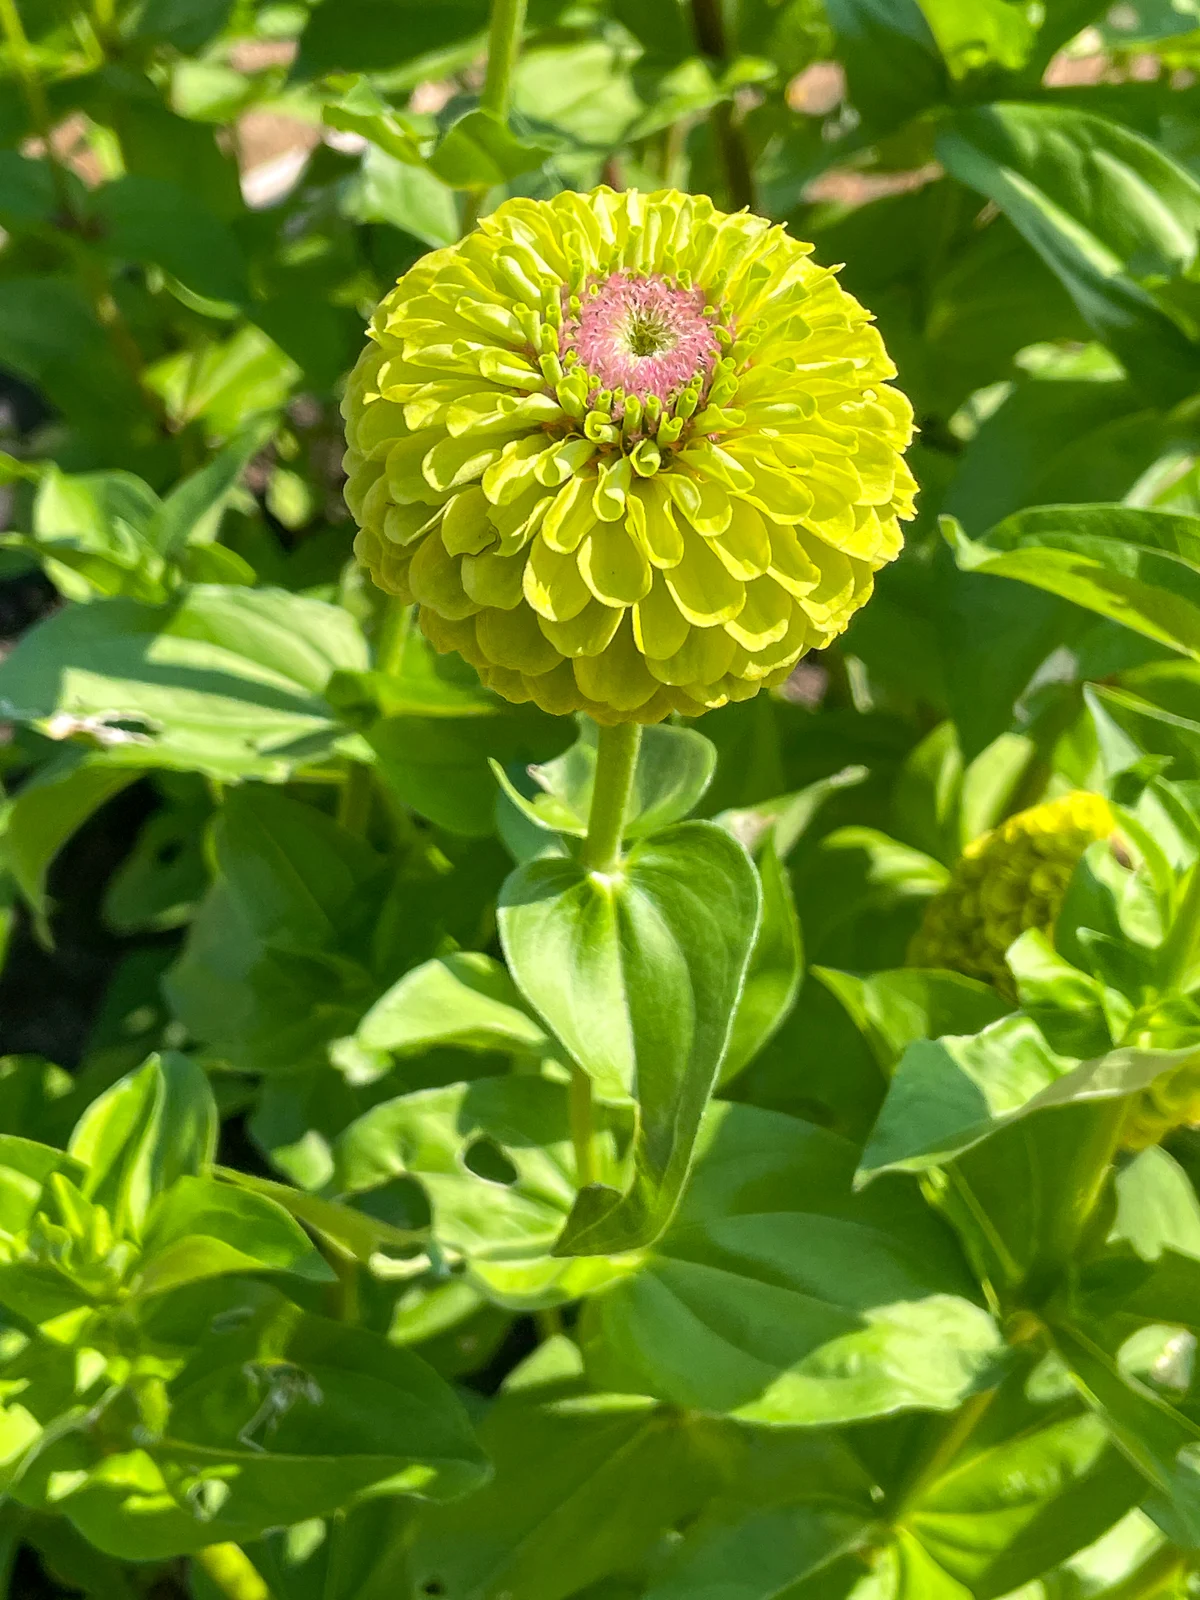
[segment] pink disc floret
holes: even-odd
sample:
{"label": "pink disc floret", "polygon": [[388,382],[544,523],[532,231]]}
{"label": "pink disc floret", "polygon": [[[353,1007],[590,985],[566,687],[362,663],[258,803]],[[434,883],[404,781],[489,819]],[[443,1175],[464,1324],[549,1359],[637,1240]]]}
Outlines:
{"label": "pink disc floret", "polygon": [[710,322],[704,315],[706,303],[703,290],[678,287],[659,275],[633,276],[619,271],[584,293],[578,318],[568,317],[564,330],[566,347],[575,351],[584,367],[603,389],[621,390],[642,400],[653,394],[666,405],[697,375],[706,385],[720,348]]}

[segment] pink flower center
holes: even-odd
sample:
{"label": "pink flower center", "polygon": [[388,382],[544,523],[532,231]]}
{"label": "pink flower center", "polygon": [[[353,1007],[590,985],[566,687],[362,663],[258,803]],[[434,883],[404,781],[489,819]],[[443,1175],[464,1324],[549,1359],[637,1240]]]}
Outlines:
{"label": "pink flower center", "polygon": [[676,287],[660,276],[632,277],[619,271],[583,297],[578,318],[569,317],[564,325],[565,347],[573,350],[601,389],[622,390],[643,400],[653,394],[666,405],[696,376],[707,382],[720,349],[712,327],[703,314],[706,302],[702,290]]}

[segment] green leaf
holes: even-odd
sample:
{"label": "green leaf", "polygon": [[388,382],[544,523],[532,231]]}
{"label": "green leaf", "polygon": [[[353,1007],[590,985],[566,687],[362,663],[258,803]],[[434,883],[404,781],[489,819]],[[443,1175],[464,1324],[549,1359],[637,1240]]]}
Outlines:
{"label": "green leaf", "polygon": [[129,472],[112,472],[66,475],[52,465],[40,474],[33,507],[33,534],[9,533],[1,536],[5,546],[26,551],[37,560],[56,587],[69,599],[82,602],[98,595],[122,594],[152,603],[166,598],[165,566],[148,533],[160,501],[147,484]]}
{"label": "green leaf", "polygon": [[420,143],[427,136],[419,118],[399,111],[378,95],[365,78],[359,76],[337,101],[327,102],[322,110],[322,120],[327,126],[363,136],[395,160],[416,166],[425,165]]}
{"label": "green leaf", "polygon": [[376,755],[380,774],[399,799],[424,816],[455,833],[478,838],[494,832],[495,800],[489,761],[507,764],[559,746],[564,730],[547,716],[522,709],[504,714],[475,717],[415,716],[386,717],[370,726],[365,735]]}
{"label": "green leaf", "polygon": [[781,1027],[795,1004],[803,975],[803,941],[789,877],[778,854],[771,834],[756,858],[762,890],[762,915],[743,987],[735,1010],[730,1038],[719,1080],[727,1083],[765,1048]]}
{"label": "green leaf", "polygon": [[212,833],[217,877],[189,932],[184,951],[167,975],[165,989],[177,1014],[191,1032],[246,1070],[295,1070],[326,1063],[329,1042],[352,1033],[380,986],[368,969],[370,924],[385,891],[383,859],[366,843],[311,806],[264,786],[250,786],[228,793]]}
{"label": "green leaf", "polygon": [[245,260],[233,232],[182,184],[152,177],[129,175],[102,186],[90,195],[90,208],[102,226],[104,247],[122,259],[156,264],[180,280],[188,288],[209,300],[242,303],[249,297]]}
{"label": "green leaf", "polygon": [[[333,1185],[339,1193],[354,1195],[378,1190],[404,1174],[418,1179],[429,1198],[434,1236],[444,1249],[466,1256],[477,1270],[485,1263],[522,1263],[549,1253],[575,1200],[576,1188],[566,1086],[539,1077],[485,1078],[409,1094],[373,1107],[347,1128],[335,1144]],[[596,1129],[598,1150],[611,1162],[613,1149],[602,1116]],[[503,1299],[504,1272],[483,1276]],[[551,1278],[562,1276],[563,1262],[545,1262]]]}
{"label": "green leaf", "polygon": [[[590,1395],[571,1376],[579,1358],[566,1340],[556,1341],[565,1348],[559,1381],[536,1384],[518,1368],[512,1389],[491,1407],[480,1429],[480,1442],[496,1467],[493,1481],[472,1498],[427,1512],[418,1526],[412,1557],[415,1592],[527,1600],[563,1600],[608,1574],[633,1567],[663,1533],[703,1502],[721,1480],[716,1425],[701,1417],[672,1411],[636,1396]],[[543,1346],[533,1361],[544,1369],[555,1348]]]}
{"label": "green leaf", "polygon": [[863,1154],[860,1182],[886,1171],[921,1171],[949,1160],[1018,1120],[1047,1108],[1130,1096],[1189,1059],[1189,1050],[1119,1049],[1081,1064],[1053,1052],[1032,1019],[1019,1012],[1000,1019],[973,1036],[952,1036],[910,1044],[901,1059],[879,1119]]}
{"label": "green leaf", "polygon": [[258,418],[250,421],[209,463],[181,481],[154,512],[146,533],[163,557],[179,559],[188,543],[214,540],[218,531],[222,512],[249,461],[266,443],[274,430],[274,418]]}
{"label": "green leaf", "polygon": [[43,1190],[53,1174],[60,1172],[76,1184],[83,1180],[85,1168],[71,1156],[48,1145],[7,1133],[0,1133],[0,1231],[10,1236],[21,1233],[27,1227],[42,1204]]}
{"label": "green leaf", "polygon": [[[964,452],[941,509],[961,519],[973,535],[981,532],[1017,510],[1049,504],[1122,500],[1161,454],[1162,412],[1122,378],[1116,361],[1100,344],[1087,345],[1092,363],[1109,367],[1092,375],[1031,377],[1018,381],[1002,403],[986,418]],[[1004,632],[1021,639],[1020,617],[1001,619]],[[954,592],[965,599],[971,591],[959,581]],[[959,652],[970,640],[965,634],[953,643]],[[970,614],[959,623],[963,631],[973,625]],[[975,652],[982,656],[986,646],[975,640]],[[1088,332],[1081,322],[1077,332],[1081,338]]]}
{"label": "green leaf", "polygon": [[146,0],[138,15],[135,36],[139,38],[166,41],[185,53],[197,51],[222,29],[232,8],[232,0]]}
{"label": "green leaf", "polygon": [[213,800],[197,781],[184,778],[177,787],[172,785],[163,796],[163,804],[144,822],[128,854],[109,880],[102,904],[105,923],[120,934],[173,929],[191,921],[208,885],[209,871],[203,848]]}
{"label": "green leaf", "polygon": [[30,159],[13,150],[5,150],[0,153],[0,220],[6,228],[20,228],[50,222],[58,204],[50,166],[44,159]]}
{"label": "green leaf", "polygon": [[1171,1539],[1186,1550],[1200,1550],[1200,1431],[1193,1422],[1133,1378],[1126,1375],[1084,1329],[1057,1328],[1056,1343],[1068,1365],[1074,1383],[1088,1406],[1100,1417],[1118,1447],[1157,1491],[1151,1507]]}
{"label": "green leaf", "polygon": [[1162,707],[1141,696],[1113,686],[1090,684],[1084,690],[1086,702],[1101,735],[1111,731],[1124,735],[1123,743],[1135,760],[1146,752],[1168,757],[1171,762],[1170,770],[1175,776],[1194,780],[1200,777],[1200,722]]}
{"label": "green leaf", "polygon": [[77,749],[68,749],[36,771],[6,808],[3,856],[34,915],[43,942],[49,942],[49,906],[45,891],[47,873],[57,853],[93,813],[141,776],[137,770],[126,766],[113,767],[101,756],[91,756]]}
{"label": "green leaf", "polygon": [[[1055,1053],[1083,1058],[1109,1051],[1116,1037],[1122,1037],[1132,1012],[1130,1005],[1098,980],[1068,963],[1054,948],[1040,929],[1027,929],[1010,948],[1006,958],[1015,983],[1022,1011],[1036,1024]],[[941,1033],[967,1032],[965,1028],[945,1027]]]}
{"label": "green leaf", "polygon": [[1180,400],[1197,387],[1197,347],[1143,285],[1177,275],[1195,259],[1200,210],[1200,184],[1159,149],[1126,127],[1082,111],[1046,105],[998,103],[955,111],[937,138],[937,156],[957,180],[979,191],[1001,208],[1067,287],[1085,320],[1158,404]]}
{"label": "green leaf", "polygon": [[477,38],[488,27],[486,0],[442,0],[434,7],[417,0],[322,0],[311,13],[301,38],[295,74],[303,78],[318,77],[332,71],[377,73],[400,66],[430,52],[466,47],[468,61],[476,54]]}
{"label": "green leaf", "polygon": [[1015,73],[1025,64],[1037,37],[1037,30],[1027,8],[1004,0],[918,0],[952,78],[960,80],[989,67]]}
{"label": "green leaf", "polygon": [[[717,764],[716,749],[697,731],[661,724],[644,728],[639,745],[638,758],[623,831],[626,838],[642,837],[683,819],[697,806],[711,783]],[[519,791],[495,761],[491,768],[507,797],[536,827],[581,838],[587,834],[597,760],[597,728],[590,720],[584,723],[576,743],[554,760],[527,769],[535,788],[531,796]]]}
{"label": "green leaf", "polygon": [[450,127],[429,159],[430,169],[454,189],[483,191],[507,182],[539,166],[552,152],[546,147],[520,139],[513,133],[504,119],[481,108],[469,112]]}
{"label": "green leaf", "polygon": [[427,1238],[426,1231],[397,1227],[384,1220],[335,1201],[316,1196],[290,1186],[233,1169],[215,1166],[214,1174],[224,1182],[271,1201],[310,1228],[344,1255],[368,1265],[377,1254],[405,1254]]}
{"label": "green leaf", "polygon": [[458,655],[438,655],[418,627],[408,626],[397,659],[389,664],[389,672],[338,672],[331,681],[326,692],[330,703],[354,720],[369,724],[379,717],[390,718],[404,715],[454,718],[496,715],[501,708],[496,698],[483,689],[476,674]]}
{"label": "green leaf", "polygon": [[406,974],[376,1002],[360,1023],[355,1039],[364,1049],[387,1051],[397,1055],[418,1053],[437,1045],[453,1044],[463,1048],[540,1055],[549,1047],[546,1034],[525,1008],[505,968],[486,955],[461,952],[429,961]]}
{"label": "green leaf", "polygon": [[829,0],[828,13],[837,41],[839,58],[846,69],[851,99],[873,132],[887,132],[928,106],[944,99],[948,86],[946,68],[928,24],[915,0]]}
{"label": "green leaf", "polygon": [[216,1106],[204,1072],[193,1060],[174,1051],[151,1056],[143,1066],[119,1080],[89,1105],[74,1128],[68,1148],[70,1155],[87,1169],[82,1192],[108,1210],[119,1234],[141,1235],[155,1199],[180,1178],[203,1175],[214,1157],[218,1123]]}
{"label": "green leaf", "polygon": [[145,372],[145,385],[161,396],[173,423],[180,427],[202,418],[210,435],[227,438],[240,432],[250,416],[281,409],[302,376],[301,368],[259,328],[246,325],[228,339],[210,342],[164,357]]}
{"label": "green leaf", "polygon": [[1020,1414],[1030,1408],[1010,1403],[1003,1388],[984,1426],[955,1460],[918,1496],[905,1520],[907,1527],[939,1565],[976,1595],[1003,1596],[1040,1576],[1101,1535],[1140,1500],[1144,1490],[1137,1474],[1111,1446],[1106,1430],[1092,1415],[1059,1416],[1051,1421]]}
{"label": "green leaf", "polygon": [[586,1303],[581,1330],[593,1381],[624,1392],[648,1392],[683,1406],[724,1411],[758,1422],[814,1425],[839,1423],[911,1408],[952,1409],[990,1372],[1001,1346],[990,1318],[970,1297],[974,1293],[950,1237],[910,1186],[892,1181],[885,1192],[852,1193],[855,1146],[818,1127],[747,1106],[717,1104],[709,1112],[691,1184],[672,1226],[632,1272]]}
{"label": "green leaf", "polygon": [[[875,1589],[880,1600],[967,1600],[971,1592],[949,1575],[929,1554],[919,1540],[905,1530],[901,1530],[893,1542],[882,1553],[869,1582]],[[868,1591],[868,1600],[876,1599]]]}
{"label": "green leaf", "polygon": [[[481,1482],[486,1468],[465,1414],[451,1391],[423,1362],[375,1334],[310,1316],[265,1286],[242,1283],[193,1285],[150,1301],[143,1320],[147,1337],[164,1347],[195,1352],[169,1386],[166,1430],[151,1443],[108,1454],[54,1505],[102,1550],[131,1560],[161,1559],[227,1540],[243,1542],[276,1527],[331,1513],[371,1487],[438,1500],[466,1492]],[[56,1462],[52,1451],[38,1462],[39,1473],[53,1473]]]}
{"label": "green leaf", "polygon": [[149,1213],[137,1290],[144,1295],[159,1294],[198,1279],[258,1271],[290,1273],[315,1282],[333,1282],[336,1277],[296,1222],[270,1198],[256,1193],[229,1188],[208,1177],[183,1176],[162,1194]]}
{"label": "green leaf", "polygon": [[357,179],[351,182],[342,198],[342,207],[349,218],[360,223],[382,223],[398,228],[430,247],[438,248],[453,244],[459,236],[459,225],[453,190],[432,172],[398,159],[371,145],[364,154]]}
{"label": "green leaf", "polygon": [[1140,1153],[1116,1174],[1114,1184],[1117,1210],[1110,1239],[1127,1242],[1142,1261],[1155,1262],[1168,1250],[1200,1261],[1200,1202],[1185,1172],[1168,1152],[1154,1145]]}
{"label": "green leaf", "polygon": [[0,701],[10,719],[44,723],[57,738],[84,733],[104,746],[114,764],[195,770],[226,781],[255,776],[281,781],[299,764],[325,755],[343,731],[320,694],[334,669],[365,666],[366,644],[349,614],[337,607],[280,591],[198,585],[169,606],[151,607],[123,599],[102,600],[55,613],[25,635],[0,668]]}
{"label": "green leaf", "polygon": [[1200,660],[1200,519],[1159,512],[1107,506],[1044,507],[1007,518],[980,541],[969,540],[951,519],[943,519],[943,529],[960,568],[1020,580],[1066,598],[1189,656]]}
{"label": "green leaf", "polygon": [[1091,1317],[1103,1319],[1110,1327],[1125,1329],[1164,1324],[1195,1331],[1200,1325],[1200,1202],[1184,1170],[1161,1147],[1149,1147],[1117,1171],[1114,1182],[1116,1213],[1104,1252],[1086,1266],[1080,1278],[1079,1301]]}
{"label": "green leaf", "polygon": [[[272,1600],[395,1600],[407,1591],[409,1579],[408,1547],[417,1506],[411,1499],[388,1496],[363,1500],[329,1521],[317,1520],[270,1532],[264,1540],[246,1551],[266,1583]],[[198,1588],[194,1569],[191,1582]]]}
{"label": "green leaf", "polygon": [[715,819],[751,850],[755,850],[769,830],[779,860],[786,861],[805,834],[825,803],[843,789],[856,787],[868,777],[868,768],[852,764],[826,778],[818,779],[795,792],[750,806],[722,811]]}
{"label": "green leaf", "polygon": [[672,1563],[668,1575],[649,1589],[646,1600],[689,1600],[696,1595],[719,1595],[722,1600],[799,1600],[809,1591],[807,1585],[864,1545],[869,1533],[869,1516],[833,1505],[799,1505],[756,1511],[733,1526],[711,1531],[703,1539],[690,1538]]}
{"label": "green leaf", "polygon": [[0,286],[0,362],[37,386],[65,417],[125,456],[128,449],[128,434],[143,414],[143,403],[130,373],[118,359],[106,331],[82,287],[70,279],[43,274],[37,276],[7,278]]}
{"label": "green leaf", "polygon": [[631,848],[618,875],[591,874],[573,861],[546,858],[519,868],[505,883],[498,914],[502,941],[515,983],[603,1094],[633,1094],[639,1107],[633,1185],[624,1195],[600,1183],[583,1190],[557,1249],[564,1254],[605,1254],[651,1242],[667,1224],[685,1184],[701,1116],[720,1069],[758,924],[761,898],[757,877],[742,848],[713,824],[686,823],[659,833]]}
{"label": "green leaf", "polygon": [[839,1000],[869,1044],[882,1070],[890,1076],[907,1047],[917,1040],[938,1038],[943,1035],[974,1033],[1003,1016],[1010,1008],[991,986],[957,973],[913,968],[879,972],[866,976],[817,967],[812,972]]}

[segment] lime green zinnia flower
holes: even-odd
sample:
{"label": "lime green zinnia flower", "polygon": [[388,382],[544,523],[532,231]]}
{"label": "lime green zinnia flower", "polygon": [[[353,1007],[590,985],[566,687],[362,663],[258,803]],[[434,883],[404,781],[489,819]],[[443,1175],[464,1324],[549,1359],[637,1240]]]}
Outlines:
{"label": "lime green zinnia flower", "polygon": [[1033,927],[1051,934],[1077,862],[1091,843],[1112,833],[1116,824],[1107,802],[1098,794],[1077,791],[1016,814],[968,845],[953,871],[948,887],[931,901],[908,953],[909,965],[944,968],[989,981],[1011,998],[1015,993],[1012,977],[1005,963],[1005,953],[1022,932]]}
{"label": "lime green zinnia flower", "polygon": [[722,215],[706,197],[601,190],[505,203],[460,244],[425,256],[381,303],[346,394],[348,502],[361,528],[355,550],[381,588],[420,605],[421,626],[438,649],[460,651],[500,695],[560,713],[584,709],[601,722],[657,721],[674,710],[693,715],[782,680],[806,650],[829,643],[870,595],[874,572],[902,548],[898,518],[911,516],[914,482],[901,457],[913,431],[908,401],[887,383],[895,371],[867,314],[784,230],[750,214]]}

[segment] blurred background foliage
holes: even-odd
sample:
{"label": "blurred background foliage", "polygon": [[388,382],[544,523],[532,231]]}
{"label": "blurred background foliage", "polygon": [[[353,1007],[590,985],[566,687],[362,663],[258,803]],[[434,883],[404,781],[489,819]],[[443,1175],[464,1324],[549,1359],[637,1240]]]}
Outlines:
{"label": "blurred background foliage", "polygon": [[[479,112],[488,7],[482,0],[0,0],[0,596],[3,813],[0,1128],[58,1144],[93,1097],[158,1047],[187,1049],[211,1071],[227,1164],[317,1190],[331,1179],[334,1140],[355,1118],[397,1093],[508,1071],[509,1056],[471,1038],[396,1038],[363,1020],[401,976],[445,952],[495,949],[495,894],[521,845],[519,811],[496,797],[489,758],[516,774],[567,745],[571,729],[496,701],[385,612],[349,559],[352,530],[341,500],[339,390],[375,301],[410,264],[506,196],[596,185],[687,188],[786,222],[873,312],[918,412],[919,522],[841,647],[803,661],[784,690],[703,718],[721,760],[702,808],[754,833],[772,820],[810,965],[865,971],[900,966],[923,909],[970,838],[1041,797],[1097,783],[1100,755],[1088,686],[1103,686],[1147,750],[1198,780],[1199,654],[1045,591],[964,569],[938,530],[948,514],[972,540],[1026,507],[1079,501],[1200,514],[1200,7],[1188,0],[531,0],[507,124]],[[727,1093],[862,1142],[885,1087],[868,1043],[826,985],[800,973],[799,934],[785,952],[777,1031],[747,1057]],[[428,1311],[394,1284],[371,1283],[366,1319],[487,1395],[532,1343],[531,1322],[467,1292]],[[173,1567],[133,1579],[34,1517],[12,1575],[14,1595],[181,1593]],[[1052,1600],[1093,1592],[1146,1552],[1144,1525],[1047,1583]],[[280,1595],[356,1593],[310,1575],[300,1544],[276,1551]],[[422,1196],[402,1184],[374,1200],[394,1224],[419,1222]],[[521,1589],[554,1598],[621,1567],[598,1560],[574,1586]]]}

